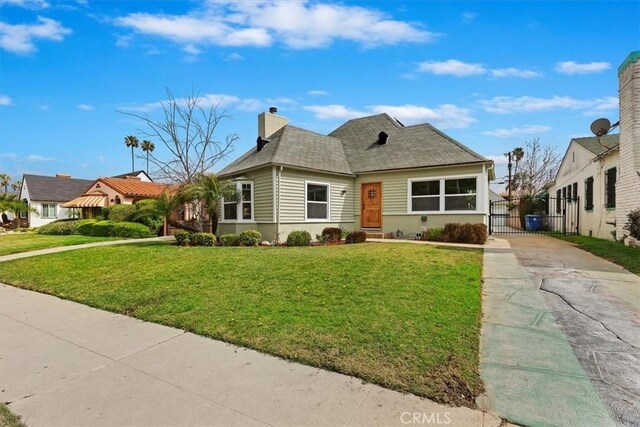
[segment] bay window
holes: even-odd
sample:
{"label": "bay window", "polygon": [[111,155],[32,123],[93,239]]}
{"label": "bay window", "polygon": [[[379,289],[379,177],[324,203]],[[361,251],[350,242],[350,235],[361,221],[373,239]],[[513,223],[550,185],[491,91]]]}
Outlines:
{"label": "bay window", "polygon": [[234,183],[239,196],[238,200],[223,200],[222,219],[224,221],[250,222],[253,221],[253,182],[249,181],[239,181]]}

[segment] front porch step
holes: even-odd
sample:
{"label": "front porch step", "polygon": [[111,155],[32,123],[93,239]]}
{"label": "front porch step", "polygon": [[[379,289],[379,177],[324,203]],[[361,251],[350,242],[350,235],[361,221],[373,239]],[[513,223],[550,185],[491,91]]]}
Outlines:
{"label": "front porch step", "polygon": [[366,235],[367,238],[378,239],[393,239],[393,233],[391,232],[385,232],[387,233],[381,232],[370,231],[362,230],[365,231]]}

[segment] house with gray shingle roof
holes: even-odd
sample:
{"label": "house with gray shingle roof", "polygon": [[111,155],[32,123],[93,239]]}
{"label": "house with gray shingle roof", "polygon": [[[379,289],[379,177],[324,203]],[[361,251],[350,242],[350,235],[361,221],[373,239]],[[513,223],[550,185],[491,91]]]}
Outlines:
{"label": "house with gray shingle roof", "polygon": [[55,176],[45,176],[28,174],[24,174],[22,180],[22,186],[20,192],[19,198],[26,201],[29,206],[35,209],[35,212],[29,212],[24,214],[28,222],[28,227],[38,227],[49,223],[59,219],[64,219],[68,218],[70,214],[68,209],[62,207],[63,203],[79,196],[91,185],[93,181],[82,179],[74,179],[70,175],[62,174],[58,174]]}
{"label": "house with gray shingle roof", "polygon": [[[547,191],[552,198],[550,209],[560,214],[564,209],[579,209],[580,224],[567,224],[567,227],[579,227],[579,234],[609,239],[613,238],[611,233],[615,230],[616,216],[616,196],[620,162],[619,149],[620,136],[616,134],[597,137],[589,137],[573,138],[570,142],[557,172],[554,180],[545,186]],[[566,198],[568,204],[576,206],[562,206],[562,202],[557,202]]]}
{"label": "house with gray shingle roof", "polygon": [[426,227],[440,227],[449,222],[487,223],[489,188],[489,179],[493,174],[493,163],[429,124],[405,126],[385,113],[350,120],[327,135],[321,134],[290,125],[287,119],[272,110],[258,115],[258,138],[255,146],[219,172],[219,178],[233,181],[241,195],[240,200],[224,202],[218,233],[238,233],[247,229],[257,229],[268,239],[283,241],[292,230],[308,230],[313,237],[327,227],[340,227],[389,235],[418,233]]}

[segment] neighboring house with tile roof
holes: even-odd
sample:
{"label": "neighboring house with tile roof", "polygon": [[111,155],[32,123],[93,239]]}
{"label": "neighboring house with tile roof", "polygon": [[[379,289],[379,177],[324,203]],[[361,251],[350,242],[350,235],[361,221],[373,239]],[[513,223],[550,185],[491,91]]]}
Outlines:
{"label": "neighboring house with tile roof", "polygon": [[[612,233],[615,229],[617,196],[616,191],[620,163],[619,146],[620,137],[616,134],[603,136],[599,138],[593,137],[573,138],[570,142],[554,180],[545,187],[552,199],[550,210],[559,214],[565,209],[579,209],[579,224],[567,224],[567,227],[578,227],[579,234],[609,239],[613,239]],[[558,201],[565,199],[570,206],[565,207]]]}
{"label": "neighboring house with tile roof", "polygon": [[27,219],[29,227],[38,227],[49,223],[59,219],[67,219],[72,213],[66,208],[62,206],[63,203],[82,194],[93,181],[89,180],[72,178],[70,175],[62,174],[58,174],[55,176],[45,176],[29,174],[23,174],[22,183],[19,198],[26,201],[29,206],[35,209],[35,212],[31,212],[25,213],[23,219]]}
{"label": "neighboring house with tile roof", "polygon": [[313,237],[329,226],[387,234],[399,231],[406,235],[420,232],[423,227],[440,227],[449,222],[487,223],[489,192],[489,177],[493,175],[493,162],[471,150],[428,124],[404,126],[386,113],[350,120],[329,134],[324,135],[289,125],[286,118],[269,112],[258,115],[258,145],[221,170],[218,177],[233,181],[242,196],[239,201],[224,201],[218,233],[237,233],[247,229],[258,229],[266,239],[284,240],[292,230],[308,230]]}
{"label": "neighboring house with tile roof", "polygon": [[175,185],[143,181],[135,176],[127,176],[124,178],[113,178],[103,177],[93,181],[86,187],[84,192],[72,199],[67,200],[62,207],[82,209],[82,218],[93,218],[101,212],[102,207],[120,204],[132,204],[140,200],[157,198],[163,193],[167,191],[174,191]]}

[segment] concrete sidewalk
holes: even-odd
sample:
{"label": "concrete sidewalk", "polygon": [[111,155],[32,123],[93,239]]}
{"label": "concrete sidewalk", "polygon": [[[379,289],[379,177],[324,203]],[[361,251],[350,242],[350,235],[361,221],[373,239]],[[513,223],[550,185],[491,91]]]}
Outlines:
{"label": "concrete sidewalk", "polygon": [[481,341],[481,371],[486,393],[479,401],[479,406],[518,424],[578,426],[640,425],[640,309],[640,278],[609,262],[583,251],[564,241],[544,236],[510,237],[499,246],[487,247],[484,257],[483,319]]}
{"label": "concrete sidewalk", "polygon": [[8,261],[36,256],[56,253],[95,247],[121,245],[128,244],[154,242],[165,242],[174,241],[174,236],[166,236],[164,237],[160,237],[136,239],[128,239],[105,241],[75,245],[62,246],[19,253],[1,256],[0,257],[0,262]]}
{"label": "concrete sidewalk", "polygon": [[30,426],[75,425],[329,425],[392,425],[423,424],[449,421],[454,426],[499,426],[501,419],[477,410],[447,407],[412,395],[402,394],[367,383],[355,378],[294,363],[178,330],[95,309],[53,297],[0,284],[0,398]]}

